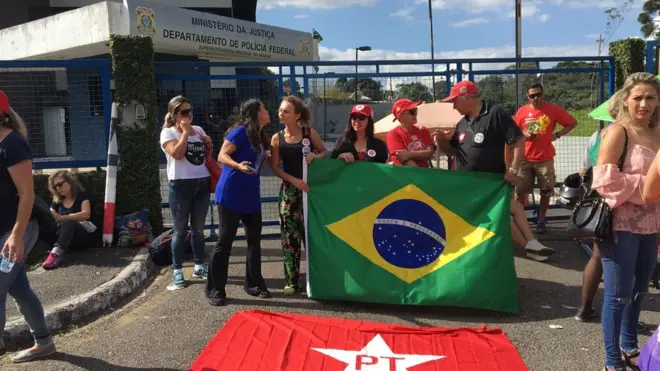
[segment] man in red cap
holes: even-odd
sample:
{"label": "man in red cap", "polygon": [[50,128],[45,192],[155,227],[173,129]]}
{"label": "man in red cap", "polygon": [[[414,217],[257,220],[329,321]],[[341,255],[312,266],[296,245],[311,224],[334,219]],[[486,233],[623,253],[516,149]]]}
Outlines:
{"label": "man in red cap", "polygon": [[423,102],[413,102],[408,99],[399,99],[393,104],[392,111],[395,121],[399,121],[400,125],[388,132],[387,137],[387,144],[393,164],[399,166],[404,165],[430,168],[430,162],[435,150],[435,145],[428,128],[415,126],[417,122],[417,107]]}
{"label": "man in red cap", "polygon": [[[442,135],[435,135],[435,142],[446,155],[455,157],[457,171],[472,171],[502,174],[505,181],[515,186],[519,179],[517,175],[520,163],[523,157],[525,145],[525,137],[510,115],[506,113],[499,107],[489,105],[482,101],[478,86],[470,81],[462,81],[453,86],[448,97],[442,100],[446,102],[452,102],[455,109],[464,116],[457,125],[454,133],[450,138],[446,138]],[[554,250],[543,245],[535,239],[531,231],[523,206],[512,197],[511,206],[511,216],[512,238],[520,245],[525,246],[527,256],[537,261],[546,261],[549,255],[554,254]],[[507,170],[505,160],[505,145],[515,146],[511,165]]]}

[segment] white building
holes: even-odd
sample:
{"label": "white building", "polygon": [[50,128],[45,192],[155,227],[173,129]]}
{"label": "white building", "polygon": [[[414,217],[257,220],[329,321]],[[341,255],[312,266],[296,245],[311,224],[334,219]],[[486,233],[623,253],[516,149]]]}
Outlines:
{"label": "white building", "polygon": [[105,158],[104,132],[108,119],[107,105],[110,100],[110,82],[104,90],[104,77],[96,66],[69,66],[64,62],[56,68],[22,68],[19,61],[92,59],[110,61],[109,42],[111,35],[146,35],[152,37],[156,54],[156,74],[185,75],[236,75],[238,79],[164,79],[158,81],[159,111],[163,110],[172,95],[185,94],[193,101],[196,120],[204,126],[203,118],[210,112],[216,117],[227,117],[242,100],[253,97],[269,100],[273,92],[265,92],[261,80],[240,79],[240,75],[254,75],[260,73],[258,68],[211,67],[203,65],[184,67],[164,63],[182,61],[219,61],[224,62],[267,61],[285,61],[298,62],[314,60],[316,46],[311,33],[255,23],[257,0],[85,0],[24,0],[0,11],[0,89],[7,91],[13,104],[31,126],[31,144],[37,156],[73,161]]}

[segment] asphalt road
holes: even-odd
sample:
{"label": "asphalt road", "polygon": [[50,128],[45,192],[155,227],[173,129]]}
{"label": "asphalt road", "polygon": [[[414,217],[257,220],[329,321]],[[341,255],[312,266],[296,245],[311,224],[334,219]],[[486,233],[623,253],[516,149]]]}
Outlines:
{"label": "asphalt road", "polygon": [[[265,241],[264,246],[264,274],[274,296],[270,299],[257,299],[244,294],[241,287],[244,268],[244,242],[237,243],[230,268],[229,306],[211,308],[203,297],[203,284],[193,284],[184,290],[169,292],[165,288],[171,278],[170,270],[165,268],[145,292],[126,306],[82,328],[57,336],[56,341],[60,352],[51,359],[23,365],[12,365],[9,361],[10,354],[0,359],[0,370],[184,370],[189,367],[202,349],[233,313],[248,308],[359,319],[408,325],[457,327],[489,325],[503,328],[519,350],[523,359],[531,370],[596,370],[602,367],[603,351],[600,323],[580,323],[573,319],[579,297],[585,256],[573,243],[561,242],[554,245],[558,250],[555,259],[548,264],[535,262],[524,258],[515,258],[519,280],[521,309],[518,315],[506,315],[474,310],[426,307],[401,307],[313,301],[303,297],[285,298],[282,294],[282,263],[278,241]],[[657,290],[652,289],[641,318],[651,326],[648,335],[639,337],[642,345],[660,320],[660,297]],[[600,305],[602,294],[600,290],[595,301]],[[564,326],[557,330],[548,327],[553,324]]]}

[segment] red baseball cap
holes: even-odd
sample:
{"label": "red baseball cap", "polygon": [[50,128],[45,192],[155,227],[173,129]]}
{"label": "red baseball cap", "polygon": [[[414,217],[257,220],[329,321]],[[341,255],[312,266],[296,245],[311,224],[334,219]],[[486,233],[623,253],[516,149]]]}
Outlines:
{"label": "red baseball cap", "polygon": [[368,117],[372,117],[373,119],[373,111],[371,107],[369,105],[365,104],[357,104],[359,105],[354,105],[350,113],[349,112],[349,116],[352,116],[354,114],[360,114],[364,115]]}
{"label": "red baseball cap", "polygon": [[400,115],[402,113],[408,110],[415,108],[421,104],[423,103],[421,101],[417,102],[414,102],[408,99],[403,98],[405,99],[400,99],[395,102],[392,107],[392,113],[394,117],[394,121],[396,121]]}
{"label": "red baseball cap", "polygon": [[454,85],[451,89],[449,96],[442,100],[444,102],[451,102],[457,98],[463,96],[474,95],[479,93],[479,89],[476,84],[468,80],[464,80]]}
{"label": "red baseball cap", "polygon": [[7,95],[1,89],[0,91],[0,111],[6,113],[7,115],[10,111],[9,99]]}

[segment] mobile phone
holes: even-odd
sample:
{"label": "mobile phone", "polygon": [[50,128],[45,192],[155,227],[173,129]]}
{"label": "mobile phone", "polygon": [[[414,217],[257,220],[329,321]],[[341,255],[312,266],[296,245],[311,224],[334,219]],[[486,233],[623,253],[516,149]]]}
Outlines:
{"label": "mobile phone", "polygon": [[246,168],[249,170],[256,172],[256,168],[255,170],[251,165],[246,165]]}

